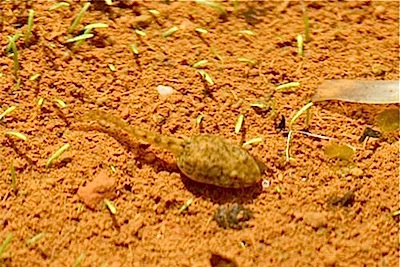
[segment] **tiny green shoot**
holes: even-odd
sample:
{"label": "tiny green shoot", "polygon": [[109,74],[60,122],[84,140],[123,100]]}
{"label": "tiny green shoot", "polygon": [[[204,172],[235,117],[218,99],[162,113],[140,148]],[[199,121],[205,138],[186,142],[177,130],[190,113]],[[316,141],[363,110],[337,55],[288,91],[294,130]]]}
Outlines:
{"label": "tiny green shoot", "polygon": [[3,254],[7,249],[11,243],[13,236],[12,232],[11,234],[10,232],[6,237],[1,246],[0,247],[0,258],[1,258]]}
{"label": "tiny green shoot", "polygon": [[33,245],[35,243],[44,237],[46,233],[44,232],[40,232],[42,233],[37,234],[31,238],[26,241],[26,245],[29,246]]}
{"label": "tiny green shoot", "polygon": [[110,166],[111,171],[115,173],[116,171],[116,170],[115,166],[111,165]]}
{"label": "tiny green shoot", "polygon": [[201,123],[204,117],[204,115],[200,114],[200,115],[196,117],[196,124],[200,126]]}
{"label": "tiny green shoot", "polygon": [[102,23],[95,23],[87,25],[84,28],[84,30],[91,30],[97,28],[108,28],[109,26],[108,24]]}
{"label": "tiny green shoot", "polygon": [[117,210],[116,209],[116,208],[113,202],[107,199],[104,199],[104,202],[106,206],[109,210],[111,214],[115,215]]}
{"label": "tiny green shoot", "polygon": [[243,114],[239,114],[235,127],[235,133],[238,134],[242,128],[244,120],[244,116]]}
{"label": "tiny green shoot", "polygon": [[66,104],[63,100],[59,99],[54,99],[53,101],[57,104],[59,104],[57,105],[61,108],[65,108],[66,106]]}
{"label": "tiny green shoot", "polygon": [[94,34],[82,34],[80,35],[79,35],[75,37],[71,38],[67,40],[66,39],[66,43],[76,42],[82,40],[90,39],[90,38],[94,37]]}
{"label": "tiny green shoot", "polygon": [[17,131],[7,131],[3,133],[8,136],[13,136],[24,141],[25,141],[29,138],[26,135],[21,133]]}
{"label": "tiny green shoot", "polygon": [[116,71],[116,68],[114,64],[108,64],[109,69],[114,72]]}
{"label": "tiny green shoot", "polygon": [[254,138],[247,141],[242,145],[243,147],[254,144],[259,143],[263,141],[263,138],[259,137],[255,138]]}
{"label": "tiny green shoot", "polygon": [[31,35],[31,32],[33,27],[34,11],[33,9],[30,9],[28,13],[28,18],[27,31],[25,35],[25,45],[28,46],[29,46],[29,39]]}
{"label": "tiny green shoot", "polygon": [[113,0],[105,0],[105,3],[110,6],[113,4],[112,1]]}
{"label": "tiny green shoot", "polygon": [[141,30],[135,29],[134,32],[138,35],[142,37],[145,37],[146,36],[146,32]]}
{"label": "tiny green shoot", "polygon": [[256,33],[254,31],[248,30],[240,30],[242,31],[238,31],[238,35],[239,34],[243,35],[256,36]]}
{"label": "tiny green shoot", "polygon": [[198,72],[204,81],[205,80],[208,84],[213,85],[215,84],[213,79],[206,71],[202,70],[198,70]]}
{"label": "tiny green shoot", "polygon": [[161,34],[163,37],[167,37],[171,35],[180,29],[178,28],[180,27],[174,26],[172,27],[166,31]]}
{"label": "tiny green shoot", "polygon": [[6,47],[6,50],[5,50],[7,54],[10,53],[11,49],[12,51],[12,45],[15,45],[19,38],[23,36],[22,35],[21,33],[18,33],[14,34],[12,37],[11,35],[12,41],[13,42],[9,42]]}
{"label": "tiny green shoot", "polygon": [[40,109],[42,107],[44,102],[44,98],[40,97],[37,102],[37,105]]}
{"label": "tiny green shoot", "polygon": [[3,113],[0,114],[0,120],[1,120],[6,116],[12,112],[16,109],[16,106],[10,106],[10,107],[6,109]]}
{"label": "tiny green shoot", "polygon": [[400,215],[400,209],[391,213],[392,217],[395,217]]}
{"label": "tiny green shoot", "polygon": [[85,259],[85,252],[82,252],[82,253],[78,255],[78,256],[75,260],[71,266],[72,267],[80,267],[83,262]]}
{"label": "tiny green shoot", "polygon": [[28,78],[30,79],[28,80],[33,81],[40,77],[42,75],[40,73],[36,73],[32,75]]}
{"label": "tiny green shoot", "polygon": [[286,161],[288,162],[293,159],[290,155],[290,143],[292,138],[293,132],[294,131],[289,131],[288,133],[286,145],[285,151]]}
{"label": "tiny green shoot", "polygon": [[45,167],[48,168],[53,164],[54,160],[58,159],[64,152],[70,148],[70,146],[69,144],[65,144],[57,150],[48,160]]}
{"label": "tiny green shoot", "polygon": [[129,43],[129,46],[131,50],[135,55],[139,55],[139,51],[136,45],[136,44],[131,43],[130,45]]}
{"label": "tiny green shoot", "polygon": [[12,37],[8,37],[9,39],[9,41],[10,47],[13,53],[13,60],[14,66],[13,64],[14,70],[14,75],[18,78],[19,67],[18,52],[15,41],[13,40],[16,39]]}
{"label": "tiny green shoot", "polygon": [[197,4],[201,4],[215,9],[220,12],[220,15],[224,17],[228,16],[227,15],[227,11],[221,6],[215,2],[207,0],[197,0],[195,1]]}
{"label": "tiny green shoot", "polygon": [[295,123],[300,116],[309,109],[310,109],[310,108],[313,104],[313,102],[310,102],[308,103],[302,107],[299,111],[297,111],[290,121],[289,126],[289,130],[292,131],[292,128]]}
{"label": "tiny green shoot", "polygon": [[304,45],[303,35],[302,34],[298,34],[296,40],[297,38],[297,50],[298,50],[297,52],[299,56],[304,56],[304,49],[303,45]]}
{"label": "tiny green shoot", "polygon": [[223,58],[214,47],[211,47],[211,51],[218,60],[223,61]]}
{"label": "tiny green shoot", "polygon": [[152,16],[157,17],[161,14],[160,13],[158,10],[154,9],[151,9],[147,11],[152,15]]}
{"label": "tiny green shoot", "polygon": [[306,5],[304,2],[305,1],[301,1],[302,6],[303,18],[304,30],[305,42],[309,42],[310,40],[310,31],[309,18]]}
{"label": "tiny green shoot", "polygon": [[65,2],[58,2],[60,3],[56,3],[51,6],[50,5],[49,11],[52,11],[62,7],[69,7],[70,5],[69,3]]}
{"label": "tiny green shoot", "polygon": [[11,187],[14,192],[16,189],[16,173],[13,160],[10,162],[10,166],[11,182]]}
{"label": "tiny green shoot", "polygon": [[72,33],[75,29],[76,27],[80,22],[85,13],[88,9],[91,3],[89,2],[88,2],[84,4],[82,8],[79,12],[78,14],[73,21],[68,31],[70,33]]}
{"label": "tiny green shoot", "polygon": [[206,34],[209,32],[205,29],[201,28],[196,28],[195,31],[200,34]]}
{"label": "tiny green shoot", "polygon": [[201,60],[196,62],[191,66],[194,68],[201,68],[205,66],[208,62],[208,60]]}
{"label": "tiny green shoot", "polygon": [[257,63],[257,61],[255,60],[243,57],[241,57],[237,59],[239,62],[246,63],[252,66],[256,65]]}
{"label": "tiny green shoot", "polygon": [[177,213],[179,214],[183,212],[193,203],[194,199],[195,198],[190,198],[185,201],[185,202],[178,211]]}
{"label": "tiny green shoot", "polygon": [[290,83],[283,84],[276,87],[275,90],[278,91],[289,89],[296,87],[299,87],[300,85],[300,83],[298,82],[288,82]]}

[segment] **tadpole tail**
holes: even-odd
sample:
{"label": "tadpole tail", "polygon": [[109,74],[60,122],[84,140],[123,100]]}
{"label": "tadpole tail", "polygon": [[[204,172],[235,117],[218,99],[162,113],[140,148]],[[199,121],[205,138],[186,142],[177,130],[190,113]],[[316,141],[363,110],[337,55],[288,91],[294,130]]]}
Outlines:
{"label": "tadpole tail", "polygon": [[[184,140],[178,138],[167,136],[163,136],[159,134],[140,128],[136,126],[132,126],[127,123],[120,118],[106,112],[98,110],[93,110],[77,118],[77,121],[82,122],[89,122],[93,121],[97,122],[101,126],[109,129],[112,128],[118,129],[124,131],[132,137],[148,143],[170,151],[176,155],[180,154],[183,148]],[[103,131],[107,133],[110,131]]]}

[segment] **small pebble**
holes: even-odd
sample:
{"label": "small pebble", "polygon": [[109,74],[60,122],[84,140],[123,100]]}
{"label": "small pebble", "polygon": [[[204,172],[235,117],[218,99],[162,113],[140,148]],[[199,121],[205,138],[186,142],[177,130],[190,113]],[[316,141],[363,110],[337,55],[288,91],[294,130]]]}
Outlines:
{"label": "small pebble", "polygon": [[173,88],[168,86],[158,85],[157,88],[158,93],[162,96],[166,96],[170,95],[174,93],[174,89]]}
{"label": "small pebble", "polygon": [[364,175],[364,171],[361,169],[357,167],[355,168],[350,169],[350,174],[356,177],[362,177]]}

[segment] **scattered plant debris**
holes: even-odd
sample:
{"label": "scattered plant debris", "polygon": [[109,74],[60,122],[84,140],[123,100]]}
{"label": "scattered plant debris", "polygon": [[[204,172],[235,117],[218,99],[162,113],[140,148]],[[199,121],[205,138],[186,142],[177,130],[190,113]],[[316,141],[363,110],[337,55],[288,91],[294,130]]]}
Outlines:
{"label": "scattered plant debris", "polygon": [[364,131],[361,137],[360,136],[359,142],[364,142],[367,137],[378,138],[382,135],[381,134],[379,131],[374,130],[369,127],[367,127]]}
{"label": "scattered plant debris", "polygon": [[393,109],[387,109],[378,114],[377,119],[377,124],[381,131],[388,132],[395,131],[399,128],[400,118],[399,114],[399,110],[400,109],[397,108]]}
{"label": "scattered plant debris", "polygon": [[251,211],[245,208],[242,205],[235,203],[230,207],[228,208],[219,206],[215,215],[214,214],[214,219],[220,227],[225,228],[240,229],[242,228],[244,223],[249,220],[252,216]]}
{"label": "scattered plant debris", "polygon": [[341,145],[336,143],[332,143],[328,145],[325,148],[324,154],[328,157],[331,158],[336,158],[344,160],[349,160],[353,155],[355,151],[356,150],[348,145]]}

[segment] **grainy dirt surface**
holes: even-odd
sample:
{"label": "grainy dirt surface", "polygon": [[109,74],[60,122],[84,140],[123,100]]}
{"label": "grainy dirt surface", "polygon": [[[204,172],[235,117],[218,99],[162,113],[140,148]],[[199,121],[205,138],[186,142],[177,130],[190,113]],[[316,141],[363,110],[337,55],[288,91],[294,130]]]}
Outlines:
{"label": "grainy dirt surface", "polygon": [[[55,1],[1,0],[0,5],[0,74],[0,113],[12,106],[18,107],[0,121],[0,244],[11,234],[13,239],[0,257],[2,266],[383,266],[399,266],[399,217],[394,214],[399,210],[399,132],[358,142],[367,126],[377,131],[376,115],[384,109],[399,106],[355,104],[332,101],[314,104],[310,110],[311,116],[307,125],[304,114],[296,123],[295,129],[332,138],[357,149],[350,161],[328,158],[323,152],[329,141],[296,133],[290,143],[290,161],[286,162],[287,127],[281,132],[276,127],[283,115],[288,123],[295,113],[310,100],[319,83],[327,79],[399,80],[399,3],[395,1],[326,1],[306,2],[311,29],[310,40],[304,44],[304,56],[297,55],[296,35],[304,33],[301,2],[289,1],[242,2],[234,9],[235,0],[221,3],[228,13],[223,18],[216,9],[193,2],[116,0],[109,7],[101,0],[93,1],[74,31],[67,31],[85,1],[68,1],[70,6],[48,11]],[[83,129],[76,126],[75,116],[98,108],[123,119],[128,123],[165,135],[181,137],[204,133],[217,135],[238,144],[260,136],[264,140],[247,148],[266,167],[264,188],[222,189],[193,182],[180,173],[172,154],[139,141],[110,136],[93,124]],[[23,35],[17,42],[20,85],[14,74],[12,53],[4,53],[10,36],[19,33],[26,35],[29,8],[34,10],[34,26],[27,46]],[[110,27],[93,29],[94,37],[79,45],[65,41],[82,33],[84,26],[96,22],[106,23]],[[191,65],[200,60],[209,60],[203,69],[213,78],[215,85],[208,85]],[[45,168],[48,158],[64,144],[71,145],[49,168]],[[273,108],[262,113],[249,105],[263,99]],[[291,90],[275,91],[276,86],[289,82],[300,82],[301,86]],[[171,96],[160,96],[156,89],[158,85],[170,86],[175,90]],[[29,137],[26,141],[4,134],[8,130],[18,131]],[[239,133],[234,133],[238,114],[244,114],[244,124]],[[160,34],[177,25],[180,29],[166,38]],[[113,215],[104,203],[105,198],[115,204],[116,211]],[[13,161],[16,183],[12,188],[10,165]],[[133,54],[129,44],[136,44],[140,55]],[[238,61],[239,57],[254,60],[254,64]],[[60,108],[54,99],[61,99],[67,106]],[[154,18],[147,10],[158,10],[160,14]],[[196,27],[208,30],[206,34],[196,33]],[[192,202],[187,209],[180,209],[187,201]],[[195,119],[203,115],[199,128]],[[135,29],[145,32],[145,36],[137,35]],[[38,106],[39,98],[44,98],[43,106]],[[255,36],[247,34],[243,30],[254,31]],[[34,74],[41,74],[37,79],[29,80]]]}

